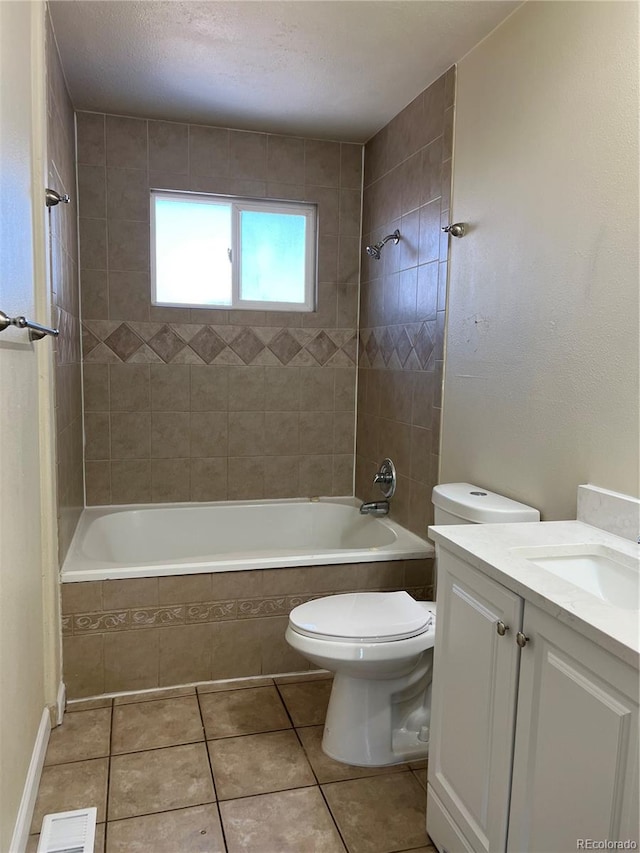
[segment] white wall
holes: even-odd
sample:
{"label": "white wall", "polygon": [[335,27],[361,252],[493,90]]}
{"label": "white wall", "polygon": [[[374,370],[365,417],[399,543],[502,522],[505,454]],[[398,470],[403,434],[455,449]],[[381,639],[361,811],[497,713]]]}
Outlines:
{"label": "white wall", "polygon": [[469,235],[452,241],[443,414],[441,482],[467,480],[535,505],[546,519],[575,518],[576,486],[587,482],[634,495],[639,495],[638,335],[638,4],[629,2],[530,2],[523,6],[461,61],[458,67],[452,220],[471,223]]}
{"label": "white wall", "polygon": [[[37,766],[28,774],[35,745],[39,744],[38,756],[42,759],[48,720],[44,707],[55,703],[60,671],[57,651],[59,630],[55,600],[58,594],[54,504],[52,448],[51,340],[30,344],[25,330],[10,328],[0,335],[0,446],[2,454],[0,494],[0,852],[17,853],[26,837],[37,781]],[[44,2],[6,2],[0,2],[0,76],[2,83],[0,114],[0,308],[11,316],[21,315],[47,322],[45,209],[44,204],[46,104],[44,98]]]}

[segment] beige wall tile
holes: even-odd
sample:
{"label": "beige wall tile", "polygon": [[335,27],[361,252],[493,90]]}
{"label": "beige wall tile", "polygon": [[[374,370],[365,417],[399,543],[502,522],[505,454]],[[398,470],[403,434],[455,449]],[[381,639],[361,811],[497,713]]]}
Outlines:
{"label": "beige wall tile", "polygon": [[214,457],[223,457],[227,455],[229,437],[228,432],[228,415],[224,412],[192,412],[190,416],[190,455],[195,458]]}
{"label": "beige wall tile", "polygon": [[199,458],[190,460],[191,474],[191,501],[222,501],[227,499],[227,457],[205,458]]}
{"label": "beige wall tile", "polygon": [[[108,368],[109,373],[111,412],[136,412],[150,410],[150,365],[110,364]],[[137,421],[135,423],[141,424],[146,428],[151,426],[145,421]],[[86,365],[85,370],[90,367],[95,365]],[[94,367],[103,367],[101,364]],[[126,427],[125,421],[122,428]]]}
{"label": "beige wall tile", "polygon": [[263,497],[265,493],[264,464],[263,457],[230,457],[228,459],[228,500],[235,500],[259,499]]}
{"label": "beige wall tile", "polygon": [[109,424],[110,416],[106,413],[95,413],[87,412],[85,416],[85,458],[88,460],[106,460],[110,458],[110,428]]}
{"label": "beige wall tile", "polygon": [[112,692],[153,688],[159,686],[159,658],[160,632],[167,629],[152,629],[137,631],[116,632],[104,635],[104,658],[105,692]]}
{"label": "beige wall tile", "polygon": [[122,220],[149,221],[149,194],[147,173],[146,169],[128,169],[111,167],[106,169],[107,205],[107,215],[110,220]]}
{"label": "beige wall tile", "polygon": [[267,675],[306,670],[310,668],[309,662],[290,646],[285,639],[285,633],[288,623],[288,616],[260,619],[246,621],[253,623],[260,623],[260,630],[262,641],[261,666],[263,675]]}
{"label": "beige wall tile", "polygon": [[249,619],[241,621],[221,622],[211,624],[211,670],[213,679],[261,675],[263,633],[260,619]]}
{"label": "beige wall tile", "polygon": [[115,460],[124,459],[138,459],[150,457],[151,437],[151,414],[143,412],[113,412],[111,416],[111,458]]}
{"label": "beige wall tile", "polygon": [[87,505],[107,505],[111,503],[111,470],[109,462],[93,462],[85,461],[85,473],[86,499]]}
{"label": "beige wall tile", "polygon": [[265,492],[271,499],[299,497],[300,493],[299,478],[299,456],[287,456],[275,455],[264,457],[264,484]]}
{"label": "beige wall tile", "polygon": [[229,133],[228,129],[191,125],[189,129],[189,158],[191,174],[195,176],[226,176],[228,172],[229,144]]}
{"label": "beige wall tile", "polygon": [[162,171],[177,174],[187,174],[189,161],[188,128],[187,124],[159,121],[149,121],[149,170],[154,171]]}
{"label": "beige wall tile", "polygon": [[149,266],[149,227],[147,222],[136,222],[110,219],[109,223],[108,246],[109,270],[123,270],[143,272],[147,271]]}
{"label": "beige wall tile", "polygon": [[124,461],[111,461],[111,500],[114,504],[147,503],[151,501],[151,469],[149,460],[141,460],[132,459]]}
{"label": "beige wall tile", "polygon": [[147,122],[140,119],[106,115],[106,161],[108,167],[139,169],[147,169]]}
{"label": "beige wall tile", "polygon": [[305,183],[321,186],[339,187],[340,183],[340,143],[326,142],[319,140],[305,140]]}
{"label": "beige wall tile", "polygon": [[[361,146],[141,119],[82,114],[78,120],[84,159],[84,210],[90,212],[84,232],[83,262],[88,319],[188,324],[178,333],[186,342],[199,333],[195,325],[237,325],[245,336],[255,336],[254,326],[321,330],[313,343],[315,358],[323,363],[336,352],[336,345],[323,329],[354,329],[357,316],[357,284],[349,284],[358,260]],[[265,450],[288,463],[287,479],[281,477],[275,490],[282,496],[300,494],[296,419],[278,417],[302,410],[325,412],[354,410],[355,370],[315,368],[137,363],[112,365],[110,384],[105,370],[94,372],[87,412],[110,412],[112,468],[92,468],[90,497],[118,501],[181,499],[188,492],[191,500],[208,500],[263,497],[265,487]],[[148,238],[148,186],[264,196],[268,182],[275,195],[318,202],[322,243],[320,299],[316,313],[304,317],[285,313],[198,310],[165,308],[150,305]],[[330,495],[336,464],[346,477],[344,460],[332,462],[323,481]],[[143,415],[153,408],[152,427],[147,430],[147,421],[125,421],[121,415]],[[189,420],[189,429],[175,418],[158,417],[190,412],[199,414]],[[265,412],[271,413],[271,438],[265,443]],[[87,355],[97,341],[87,332]],[[298,343],[294,333],[295,356],[310,338]],[[192,456],[188,471],[177,460]],[[94,351],[93,362],[107,351],[104,347]],[[224,419],[229,419],[229,443],[224,433]],[[152,466],[144,461],[150,457],[164,462]],[[181,343],[180,359],[191,352]],[[213,421],[208,413],[219,413],[224,417]],[[269,475],[277,470],[277,463],[270,462]],[[337,286],[339,261],[343,281]],[[142,347],[133,359],[146,357]],[[143,368],[128,375],[126,368]],[[276,357],[266,348],[264,358]],[[262,330],[257,338],[269,340]],[[141,476],[136,484],[134,470]]]}
{"label": "beige wall tile", "polygon": [[263,412],[230,412],[228,416],[229,440],[229,456],[258,456],[264,454],[264,426],[265,416]]}
{"label": "beige wall tile", "polygon": [[190,365],[190,398],[192,411],[228,411],[228,367],[223,365]]}
{"label": "beige wall tile", "polygon": [[350,187],[360,189],[362,182],[362,160],[363,146],[356,144],[341,143],[340,159],[341,167],[340,183],[341,187]]}
{"label": "beige wall tile", "polygon": [[354,473],[354,466],[355,462],[353,452],[346,454],[334,454],[333,459],[333,467],[332,494],[336,496],[351,496],[354,492],[354,485],[353,481]]}
{"label": "beige wall tile", "polygon": [[84,269],[107,269],[107,232],[105,219],[89,219],[81,218],[79,222],[80,257]]}
{"label": "beige wall tile", "polygon": [[161,458],[175,458],[179,457],[188,458],[190,454],[190,417],[189,413],[159,412],[153,412],[151,416],[151,456],[156,459]]}
{"label": "beige wall tile", "polygon": [[282,182],[288,184],[300,184],[304,182],[305,155],[304,140],[300,138],[270,135],[267,139],[267,180],[274,182]]}
{"label": "beige wall tile", "polygon": [[106,219],[106,188],[105,169],[103,165],[87,165],[79,164],[78,169],[78,190],[80,202],[79,209],[80,215],[86,218],[99,219]]}
{"label": "beige wall tile", "polygon": [[96,270],[84,269],[82,275],[81,287],[82,291],[82,310],[84,319],[108,319],[109,315],[108,288],[108,280],[106,270]]}
{"label": "beige wall tile", "polygon": [[268,456],[282,456],[299,453],[299,421],[302,416],[295,412],[266,412],[264,416],[264,453]]}
{"label": "beige wall tile", "polygon": [[244,180],[265,180],[267,176],[266,164],[267,142],[266,134],[231,130],[229,134],[229,174],[233,177],[240,178]]}
{"label": "beige wall tile", "polygon": [[161,503],[168,502],[185,502],[191,499],[190,473],[190,459],[153,459],[151,465],[151,481],[152,501]]}
{"label": "beige wall tile", "polygon": [[333,453],[334,449],[334,415],[330,412],[302,412],[299,417],[300,443],[300,453],[308,455]]}
{"label": "beige wall tile", "polygon": [[103,635],[87,635],[83,636],[64,637],[63,642],[63,671],[68,699],[99,695],[105,692],[103,640]]}
{"label": "beige wall tile", "polygon": [[300,463],[299,473],[300,481],[300,491],[302,496],[318,496],[330,494],[332,489],[332,480],[333,476],[332,465],[332,457],[329,455],[314,455],[312,456],[300,456]]}
{"label": "beige wall tile", "polygon": [[151,409],[155,411],[168,412],[182,412],[190,410],[190,378],[191,366],[185,365],[151,364],[150,371]]}
{"label": "beige wall tile", "polygon": [[103,610],[102,594],[102,581],[93,581],[95,582],[63,583],[61,586],[61,606],[63,614],[69,614],[96,611]]}
{"label": "beige wall tile", "polygon": [[197,624],[199,625],[177,626],[159,630],[159,686],[187,684],[212,679],[212,624]]}
{"label": "beige wall tile", "polygon": [[77,130],[77,156],[79,164],[83,164],[105,166],[105,115],[97,113],[79,112],[76,114]]}

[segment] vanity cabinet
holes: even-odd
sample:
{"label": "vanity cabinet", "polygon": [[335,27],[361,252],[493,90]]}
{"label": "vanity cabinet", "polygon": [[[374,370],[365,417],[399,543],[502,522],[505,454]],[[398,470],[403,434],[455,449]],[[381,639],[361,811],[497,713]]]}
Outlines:
{"label": "vanity cabinet", "polygon": [[442,853],[465,851],[496,853],[563,853],[579,849],[579,839],[638,842],[638,671],[555,618],[439,545],[438,566],[438,620],[435,643],[431,741],[428,777],[427,831]]}

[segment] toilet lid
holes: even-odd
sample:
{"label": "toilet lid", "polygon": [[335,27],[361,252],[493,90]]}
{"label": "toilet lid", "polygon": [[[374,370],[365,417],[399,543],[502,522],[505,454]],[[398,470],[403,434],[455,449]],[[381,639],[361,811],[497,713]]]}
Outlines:
{"label": "toilet lid", "polygon": [[300,633],[313,636],[321,635],[335,639],[377,641],[389,641],[407,638],[423,632],[434,625],[434,606],[431,610],[416,601],[405,591],[384,593],[380,592],[340,594],[310,601],[298,606],[292,610],[289,617],[291,626]]}

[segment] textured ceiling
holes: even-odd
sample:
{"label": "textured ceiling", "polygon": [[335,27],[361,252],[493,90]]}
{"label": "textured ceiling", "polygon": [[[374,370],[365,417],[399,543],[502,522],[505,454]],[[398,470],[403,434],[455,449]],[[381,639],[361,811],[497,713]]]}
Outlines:
{"label": "textured ceiling", "polygon": [[212,0],[208,2],[173,0],[51,0],[51,14],[74,106],[80,109],[359,142],[366,141],[445,70],[464,55],[520,4],[506,0],[352,0]]}

